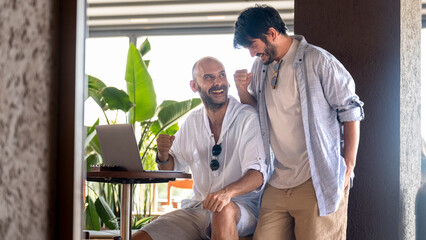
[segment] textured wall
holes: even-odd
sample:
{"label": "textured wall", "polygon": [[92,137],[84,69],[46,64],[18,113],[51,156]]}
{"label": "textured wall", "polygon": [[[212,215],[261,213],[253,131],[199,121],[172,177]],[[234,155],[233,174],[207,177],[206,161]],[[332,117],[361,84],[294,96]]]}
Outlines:
{"label": "textured wall", "polygon": [[51,154],[54,150],[50,145],[50,139],[52,84],[52,45],[53,41],[52,20],[52,0],[0,0],[0,233],[1,239],[49,239],[48,227],[50,212],[49,204],[51,203],[50,164]]}
{"label": "textured wall", "polygon": [[416,234],[415,225],[415,200],[418,189],[420,185],[421,153],[421,128],[420,130],[421,122],[421,87],[421,79],[420,75],[421,71],[421,17],[419,13],[421,9],[420,1],[401,1],[401,30],[400,34],[401,40],[401,60],[400,58],[401,74],[400,78],[401,84],[401,97],[400,95],[401,106],[400,110],[401,132],[400,147],[401,145],[400,160],[400,181],[401,203],[400,211],[401,221],[399,233],[399,239],[415,239]]}
{"label": "textured wall", "polygon": [[365,105],[366,118],[361,124],[361,137],[355,173],[354,187],[350,191],[348,225],[348,240],[358,239],[363,240],[414,239],[414,199],[420,178],[420,64],[419,51],[420,1],[398,0],[361,0],[357,1],[325,0],[314,1],[308,0],[296,0],[295,5],[295,32],[304,35],[307,40],[326,49],[336,56],[346,67],[355,79],[358,94]]}

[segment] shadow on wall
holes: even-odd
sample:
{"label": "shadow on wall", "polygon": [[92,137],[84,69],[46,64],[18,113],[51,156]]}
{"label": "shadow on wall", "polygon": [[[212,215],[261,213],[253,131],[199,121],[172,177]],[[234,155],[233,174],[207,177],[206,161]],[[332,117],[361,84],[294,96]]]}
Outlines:
{"label": "shadow on wall", "polygon": [[426,240],[426,227],[425,229],[426,223],[426,144],[424,140],[422,138],[422,143],[421,166],[421,185],[418,191],[416,198],[416,239],[419,240]]}

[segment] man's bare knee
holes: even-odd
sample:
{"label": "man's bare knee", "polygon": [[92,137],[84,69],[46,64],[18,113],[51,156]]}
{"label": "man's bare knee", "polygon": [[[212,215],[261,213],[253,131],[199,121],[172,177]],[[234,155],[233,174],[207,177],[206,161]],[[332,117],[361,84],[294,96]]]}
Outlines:
{"label": "man's bare knee", "polygon": [[232,221],[234,221],[236,225],[238,223],[241,215],[239,207],[233,202],[231,202],[223,208],[220,212],[216,212],[213,214],[213,218],[216,218],[221,223],[228,224]]}
{"label": "man's bare knee", "polygon": [[238,223],[240,219],[241,215],[240,209],[237,204],[233,203],[235,202],[230,202],[233,204],[229,204],[222,210],[225,210],[227,215],[228,214],[229,214],[234,217],[235,224],[236,223]]}
{"label": "man's bare knee", "polygon": [[138,231],[134,234],[132,235],[131,239],[134,240],[152,240],[152,239],[148,233],[142,230]]}
{"label": "man's bare knee", "polygon": [[219,212],[215,212],[213,215],[212,224],[212,240],[221,239],[238,239],[238,235],[237,224],[239,221],[241,215],[239,207],[235,203],[231,202],[226,206]]}

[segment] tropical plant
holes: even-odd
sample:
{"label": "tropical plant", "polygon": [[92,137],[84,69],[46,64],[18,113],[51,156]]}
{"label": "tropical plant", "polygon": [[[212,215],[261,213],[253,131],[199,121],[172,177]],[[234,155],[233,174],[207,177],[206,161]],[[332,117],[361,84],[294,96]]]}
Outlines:
{"label": "tropical plant", "polygon": [[[164,101],[157,107],[156,95],[152,79],[147,69],[150,62],[142,58],[151,48],[147,38],[138,50],[133,44],[130,44],[128,52],[125,78],[127,86],[127,92],[117,88],[106,86],[104,82],[97,78],[89,75],[88,78],[89,85],[88,90],[88,97],[92,98],[102,110],[105,119],[108,124],[114,124],[117,120],[108,118],[106,111],[122,111],[128,116],[128,122],[134,125],[135,129],[140,129],[140,136],[138,145],[144,169],[152,171],[155,167],[155,155],[156,149],[155,138],[161,133],[172,135],[176,133],[178,129],[178,120],[202,102],[199,98],[195,98],[180,102],[169,100]],[[119,201],[121,192],[119,185],[100,183],[95,183],[98,187],[97,191],[90,187],[88,188],[96,194],[91,194],[94,199],[87,195],[85,204],[86,224],[87,229],[100,229],[99,218],[107,228],[114,229],[118,228],[116,215],[119,216],[120,206]],[[87,128],[87,135],[85,140],[86,152],[85,158],[88,171],[90,171],[90,165],[102,163],[99,142],[95,130],[95,126],[99,124],[99,118],[92,126]],[[147,215],[147,207],[149,204],[151,190],[150,185],[144,185],[145,191],[143,218],[135,222],[132,226],[139,226],[150,221],[150,211]]]}

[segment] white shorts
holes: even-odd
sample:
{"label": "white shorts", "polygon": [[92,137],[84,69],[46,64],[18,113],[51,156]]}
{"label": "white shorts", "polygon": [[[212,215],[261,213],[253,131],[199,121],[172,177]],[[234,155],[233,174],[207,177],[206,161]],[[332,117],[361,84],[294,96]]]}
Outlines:
{"label": "white shorts", "polygon": [[[191,240],[210,239],[211,233],[211,221],[212,215],[210,211],[199,208],[184,208],[163,215],[146,226],[141,229],[149,234],[153,240],[161,240],[180,239]],[[237,225],[237,228],[239,236],[245,236],[253,234],[256,227],[257,219],[254,215],[245,205],[235,202],[240,209],[241,215],[240,220]]]}

